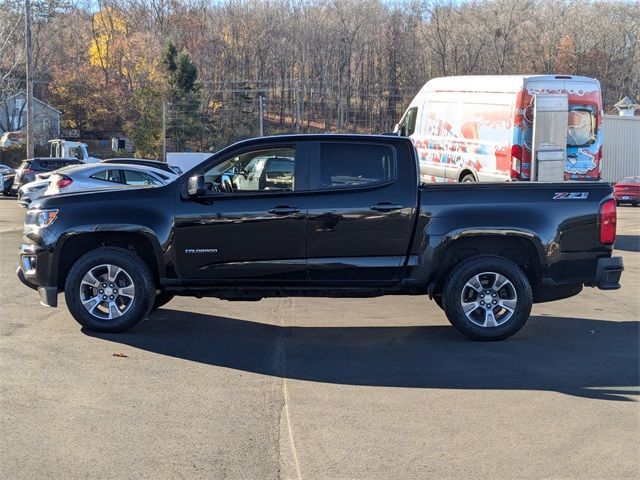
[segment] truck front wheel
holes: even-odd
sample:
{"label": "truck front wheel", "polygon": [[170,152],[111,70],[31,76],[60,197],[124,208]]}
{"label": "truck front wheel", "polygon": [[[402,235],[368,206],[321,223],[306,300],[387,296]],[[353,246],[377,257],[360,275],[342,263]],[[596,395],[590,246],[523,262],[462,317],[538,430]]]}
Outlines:
{"label": "truck front wheel", "polygon": [[462,262],[453,269],[446,280],[443,292],[443,306],[448,319],[453,326],[466,336],[474,340],[488,341],[506,339],[521,329],[529,317],[533,301],[532,289],[524,272],[514,263],[502,257],[490,255],[483,255],[470,258]]}
{"label": "truck front wheel", "polygon": [[154,304],[155,296],[155,284],[149,268],[143,259],[127,249],[115,247],[102,247],[89,252],[80,257],[69,271],[65,284],[65,299],[69,310],[74,318],[84,327],[92,331],[103,332],[120,332],[130,328],[146,317]]}

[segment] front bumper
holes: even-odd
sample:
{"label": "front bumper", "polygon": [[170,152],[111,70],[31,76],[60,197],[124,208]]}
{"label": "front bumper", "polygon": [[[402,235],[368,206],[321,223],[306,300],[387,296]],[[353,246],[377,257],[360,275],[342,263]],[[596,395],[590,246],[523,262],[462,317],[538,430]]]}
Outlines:
{"label": "front bumper", "polygon": [[57,299],[58,291],[57,287],[40,287],[28,281],[21,267],[19,266],[16,273],[20,281],[25,285],[30,288],[38,291],[40,299],[40,303],[45,306],[53,307],[57,307]]}
{"label": "front bumper", "polygon": [[57,301],[58,289],[56,285],[54,272],[51,270],[50,253],[47,249],[30,244],[22,244],[20,250],[20,262],[16,272],[19,279],[23,284],[30,288],[38,291],[41,304],[52,307],[57,307]]}
{"label": "front bumper", "polygon": [[608,258],[599,258],[597,264],[596,269],[595,286],[600,289],[609,290],[619,289],[621,286],[619,282],[621,275],[624,270],[624,266],[622,257],[612,257]]}

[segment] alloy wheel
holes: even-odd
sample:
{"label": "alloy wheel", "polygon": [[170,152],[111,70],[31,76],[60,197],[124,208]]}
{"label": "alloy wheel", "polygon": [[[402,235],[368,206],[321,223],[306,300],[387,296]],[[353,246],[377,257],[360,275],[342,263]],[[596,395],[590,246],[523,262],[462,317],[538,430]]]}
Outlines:
{"label": "alloy wheel", "polygon": [[80,284],[80,300],[85,309],[93,316],[102,320],[110,320],[120,317],[128,312],[135,300],[135,287],[131,277],[123,268],[110,264],[103,264],[91,268],[83,277]]}
{"label": "alloy wheel", "polygon": [[467,319],[477,326],[485,328],[491,328],[500,326],[507,322],[514,314],[517,304],[517,294],[513,283],[503,275],[495,272],[483,272],[472,277],[465,283],[461,295],[461,303],[462,309]]}

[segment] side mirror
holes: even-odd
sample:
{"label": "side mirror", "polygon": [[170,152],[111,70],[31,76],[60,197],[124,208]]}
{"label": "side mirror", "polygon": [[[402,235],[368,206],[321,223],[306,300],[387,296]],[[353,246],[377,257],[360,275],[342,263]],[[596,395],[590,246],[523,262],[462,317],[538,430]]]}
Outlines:
{"label": "side mirror", "polygon": [[199,197],[204,195],[206,190],[205,185],[205,180],[203,175],[196,175],[198,176],[193,176],[189,178],[188,183],[188,192],[189,196],[194,197]]}
{"label": "side mirror", "polygon": [[394,125],[394,133],[399,136],[407,136],[406,133],[407,133],[405,124],[399,124]]}

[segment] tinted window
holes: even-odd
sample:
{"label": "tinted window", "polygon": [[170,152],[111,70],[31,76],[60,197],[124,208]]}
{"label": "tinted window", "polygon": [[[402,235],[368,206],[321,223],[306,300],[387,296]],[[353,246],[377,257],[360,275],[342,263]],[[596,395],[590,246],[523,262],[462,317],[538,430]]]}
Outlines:
{"label": "tinted window", "polygon": [[126,185],[158,185],[162,184],[159,181],[148,175],[140,172],[127,170],[123,170]]}
{"label": "tinted window", "polygon": [[81,162],[77,160],[62,160],[59,162],[60,166],[64,166],[80,164]]}
{"label": "tinted window", "polygon": [[402,122],[405,127],[407,136],[411,135],[415,132],[415,128],[418,108],[414,107],[409,109],[406,114]]}
{"label": "tinted window", "polygon": [[336,143],[334,144],[323,144],[321,148],[320,169],[320,187],[339,187],[360,186],[379,183],[395,178],[395,162],[392,147],[380,145],[356,144]]}
{"label": "tinted window", "polygon": [[104,170],[91,175],[91,178],[115,183],[122,183],[119,170]]}
{"label": "tinted window", "polygon": [[283,158],[276,157],[268,159],[266,164],[265,171],[267,173],[281,173],[293,175],[294,163],[293,159],[287,158]]}

